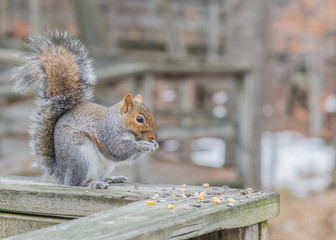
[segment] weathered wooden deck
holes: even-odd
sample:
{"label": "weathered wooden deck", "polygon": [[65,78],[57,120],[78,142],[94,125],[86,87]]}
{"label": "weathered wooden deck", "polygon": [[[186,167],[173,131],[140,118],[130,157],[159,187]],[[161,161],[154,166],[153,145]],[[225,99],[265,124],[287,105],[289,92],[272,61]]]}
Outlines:
{"label": "weathered wooden deck", "polygon": [[[9,176],[0,176],[0,238],[13,236],[9,239],[138,239],[268,239],[267,220],[279,215],[279,194],[271,192],[253,191],[249,193],[245,190],[233,189],[226,187],[212,187],[172,185],[154,185],[133,183],[113,184],[109,189],[101,190],[96,190],[78,187],[70,187],[45,183],[37,178]],[[206,191],[204,200],[196,200],[194,194]],[[216,204],[211,201],[211,197],[219,197],[220,203]],[[232,197],[236,201],[230,205],[227,200]],[[148,200],[154,201],[154,206],[146,205]],[[176,207],[172,209],[166,208],[170,203]],[[160,195],[155,201],[151,198],[156,194]],[[182,187],[186,196],[182,198],[181,193]]]}

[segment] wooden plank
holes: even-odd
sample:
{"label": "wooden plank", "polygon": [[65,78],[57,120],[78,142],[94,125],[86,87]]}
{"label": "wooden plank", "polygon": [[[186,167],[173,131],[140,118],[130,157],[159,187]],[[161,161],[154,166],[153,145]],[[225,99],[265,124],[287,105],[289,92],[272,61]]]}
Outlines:
{"label": "wooden plank", "polygon": [[6,176],[0,176],[0,211],[53,216],[65,216],[73,218],[87,215],[104,210],[119,207],[140,199],[144,199],[145,197],[141,192],[141,194],[135,189],[131,190],[127,189],[116,189],[113,187],[107,191],[101,190],[96,190],[80,187],[71,187],[46,183],[37,178]]}
{"label": "wooden plank", "polygon": [[97,69],[96,74],[96,75],[99,80],[99,82],[109,82],[115,79],[123,77],[133,76],[142,75],[149,71],[149,65],[145,63],[141,63],[130,62],[126,63],[122,63],[113,65],[109,67]]}
{"label": "wooden plank", "polygon": [[[229,116],[224,119],[215,118],[212,113],[211,109],[198,109],[193,107],[192,111],[189,110],[183,111],[179,109],[174,111],[168,110],[155,109],[154,114],[158,116],[160,117],[158,118],[167,118],[172,117],[176,119],[187,118],[196,119],[199,123],[201,119],[202,121],[203,122],[207,123],[208,126],[217,127],[221,127],[226,124],[233,124],[233,121],[236,120],[233,116]],[[187,106],[187,103],[183,105]],[[189,109],[192,107],[189,104],[190,108]]]}
{"label": "wooden plank", "polygon": [[[196,63],[188,64],[182,61],[175,61],[168,63],[132,62],[121,63],[113,65],[109,67],[103,68],[98,68],[96,71],[96,75],[100,82],[110,81],[112,79],[128,76],[137,75],[142,75],[148,72],[159,73],[192,74],[244,74],[250,71],[250,67],[246,65],[223,64],[219,65],[213,64],[205,64],[194,62]],[[24,59],[18,50],[4,49],[0,49],[0,63],[17,64],[22,63]],[[26,55],[30,55],[27,51],[22,53]]]}
{"label": "wooden plank", "polygon": [[228,124],[226,124],[220,127],[205,127],[194,129],[196,128],[189,127],[191,128],[173,127],[165,128],[163,127],[159,129],[158,130],[158,134],[160,138],[161,139],[182,138],[186,136],[190,138],[195,138],[207,136],[214,136],[226,138],[230,138],[235,136],[235,130],[233,126]]}
{"label": "wooden plank", "polygon": [[21,54],[22,52],[15,49],[15,50],[12,49],[0,48],[0,63],[3,64],[7,64],[9,65],[14,64],[18,64],[23,63],[24,59]]}
{"label": "wooden plank", "polygon": [[249,71],[249,67],[244,65],[219,65],[193,64],[186,64],[182,62],[174,62],[169,64],[157,63],[149,63],[130,62],[113,65],[106,68],[97,69],[96,74],[100,82],[108,82],[114,79],[122,77],[131,76],[143,75],[147,73],[184,74],[223,74],[230,75],[235,74],[239,75],[244,74]]}
{"label": "wooden plank", "polygon": [[[148,240],[153,239],[185,239],[203,235],[216,230],[249,226],[265,221],[270,218],[278,216],[279,210],[279,194],[275,193],[255,193],[244,195],[238,192],[226,191],[222,189],[217,192],[221,195],[215,194],[216,190],[209,190],[209,194],[212,193],[221,198],[230,195],[236,199],[234,206],[229,207],[226,201],[219,204],[197,202],[191,198],[178,197],[177,201],[173,199],[171,195],[158,202],[151,206],[146,205],[146,201],[135,202],[123,207],[109,210],[86,217],[74,220],[68,223],[55,226],[49,228],[27,233],[13,237],[12,239],[47,239],[51,236],[55,239],[84,239],[144,239]],[[173,203],[176,207],[173,211],[166,208],[169,203]],[[193,192],[186,187],[185,193],[187,195]]]}
{"label": "wooden plank", "polygon": [[68,221],[69,220],[61,218],[43,217],[35,216],[21,215],[5,213],[0,213],[0,239],[5,238],[12,236],[39,229],[48,227]]}
{"label": "wooden plank", "polygon": [[228,74],[226,75],[235,74],[239,75],[241,74],[245,74],[250,71],[250,67],[246,65],[221,64],[216,65],[208,64],[202,64],[198,63],[190,64],[186,64],[186,62],[176,62],[176,61],[169,64],[160,64],[160,63],[153,65],[151,65],[151,70],[156,73],[160,73],[183,74]]}
{"label": "wooden plank", "polygon": [[[108,209],[121,207],[131,202],[145,199],[152,196],[157,193],[163,194],[172,193],[173,189],[177,189],[181,186],[171,185],[157,185],[125,183],[121,184],[112,184],[108,190],[97,190],[80,187],[72,187],[47,183],[38,178],[11,176],[0,176],[0,211],[7,212],[54,216],[63,216],[73,218],[84,216]],[[194,192],[200,190],[198,186],[189,186],[190,191]],[[231,189],[233,192],[238,190]]]}
{"label": "wooden plank", "polygon": [[[0,90],[0,98],[6,99],[8,100],[15,99],[19,97],[14,90],[13,86],[8,84],[2,84]],[[4,73],[3,75],[5,75]]]}
{"label": "wooden plank", "polygon": [[[206,65],[192,64],[188,65],[178,64],[161,64],[157,65],[145,63],[131,63],[127,63],[117,64],[109,67],[97,69],[96,75],[100,83],[104,83],[116,81],[120,81],[122,78],[132,76],[140,76],[153,73],[166,74],[228,74],[226,75],[235,74],[239,75],[243,74],[248,71],[248,67],[236,65],[234,66],[225,65],[221,66],[215,65]],[[21,99],[23,97],[18,95],[14,91],[11,86],[6,86],[0,89],[0,97],[11,100]],[[12,51],[7,52],[0,48],[0,63],[2,60],[2,52],[4,52],[7,57],[5,57],[6,61],[15,61],[19,62],[23,59],[18,58],[13,55],[13,58],[10,58]],[[4,73],[3,76],[8,82],[10,78],[9,73]],[[29,92],[28,97],[32,96],[32,92]]]}

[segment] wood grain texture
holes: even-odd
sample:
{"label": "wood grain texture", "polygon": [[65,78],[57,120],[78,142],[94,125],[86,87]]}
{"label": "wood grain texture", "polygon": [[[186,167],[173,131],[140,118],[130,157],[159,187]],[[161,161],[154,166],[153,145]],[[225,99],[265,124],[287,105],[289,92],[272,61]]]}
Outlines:
{"label": "wood grain texture", "polygon": [[259,225],[257,224],[253,224],[255,225],[245,227],[244,230],[246,231],[244,231],[242,239],[245,240],[259,240]]}
{"label": "wood grain texture", "polygon": [[266,221],[259,223],[259,240],[269,240],[269,235],[268,222]]}
{"label": "wood grain texture", "polygon": [[0,239],[5,238],[30,231],[48,227],[65,222],[66,221],[68,221],[66,219],[58,218],[44,217],[32,216],[13,214],[5,213],[0,213]]}

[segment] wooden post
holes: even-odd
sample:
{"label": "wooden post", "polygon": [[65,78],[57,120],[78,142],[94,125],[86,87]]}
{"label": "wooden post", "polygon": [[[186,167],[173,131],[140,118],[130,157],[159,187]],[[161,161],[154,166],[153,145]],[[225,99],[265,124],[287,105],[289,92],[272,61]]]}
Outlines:
{"label": "wooden post", "polygon": [[207,33],[208,37],[207,50],[207,60],[210,64],[211,63],[218,61],[219,55],[218,50],[219,52],[219,40],[218,35],[220,27],[219,21],[220,7],[218,0],[213,0],[208,2],[208,16]]}
{"label": "wooden post", "polygon": [[194,109],[193,106],[194,85],[194,84],[193,80],[189,79],[180,79],[182,80],[178,80],[177,84],[178,96],[179,111],[183,112],[184,113],[192,113]]}
{"label": "wooden post", "polygon": [[163,21],[162,19],[163,28],[165,29],[167,45],[169,53],[172,57],[177,58],[183,58],[187,55],[184,40],[183,35],[180,28],[179,21],[178,17],[171,4],[169,4],[167,0],[160,0],[159,5],[159,9],[158,13],[161,14]]}
{"label": "wooden post", "polygon": [[41,34],[42,30],[41,12],[40,5],[41,4],[39,0],[29,0],[29,6],[28,4],[29,10],[29,15],[30,21],[32,28],[32,33],[35,34]]}
{"label": "wooden post", "polygon": [[118,3],[120,3],[116,0],[111,0],[109,1],[108,2],[108,19],[109,31],[109,36],[107,40],[108,47],[110,51],[110,53],[115,54],[117,54],[118,50],[118,42],[119,38],[118,33],[118,27]]}
{"label": "wooden post", "polygon": [[[155,16],[157,8],[157,0],[151,0],[146,13],[147,17],[151,17],[153,20],[157,20],[157,18]],[[156,37],[156,33],[155,29],[149,26],[147,26],[147,28],[145,30],[145,40],[148,41],[157,41]]]}
{"label": "wooden post", "polygon": [[[185,116],[193,112],[193,104],[194,86],[193,81],[189,79],[182,79],[177,82],[178,100],[178,112],[182,113],[184,115],[179,119],[180,121],[180,125],[184,128],[190,128],[191,125],[193,121],[189,116]],[[181,140],[182,140],[182,161],[184,161],[188,162],[190,159],[191,155],[190,142],[192,138],[189,134],[185,134]]]}
{"label": "wooden post", "polygon": [[7,27],[8,17],[8,12],[7,14],[8,8],[8,0],[2,0],[4,1],[0,1],[0,42],[3,46],[6,40]]}
{"label": "wooden post", "polygon": [[308,55],[306,61],[309,75],[308,78],[308,102],[309,124],[309,135],[316,137],[320,137],[323,129],[323,115],[321,109],[320,110],[321,104],[321,100],[323,80],[322,73],[323,73],[322,69],[323,67],[322,58],[317,54],[307,53]]}
{"label": "wooden post", "polygon": [[75,11],[79,28],[81,33],[81,37],[86,43],[92,47],[103,49],[107,47],[107,43],[106,42],[107,38],[104,30],[103,29],[103,22],[101,18],[101,14],[97,6],[97,2],[89,0],[74,0],[75,7]]}
{"label": "wooden post", "polygon": [[268,222],[266,221],[259,223],[259,240],[267,240],[269,239],[269,235]]}
{"label": "wooden post", "polygon": [[[0,132],[0,158],[1,158],[3,154],[2,151],[2,134],[3,134],[1,130]],[[0,111],[0,122],[4,121],[3,120],[2,111]]]}
{"label": "wooden post", "polygon": [[251,98],[251,92],[247,85],[249,85],[248,81],[252,81],[250,80],[248,75],[243,75],[239,81],[237,81],[237,97],[236,101],[237,107],[237,113],[236,120],[238,124],[236,129],[237,133],[237,141],[236,158],[238,161],[238,173],[240,177],[243,181],[245,187],[256,187],[251,185],[253,176],[253,174],[259,175],[258,169],[257,171],[253,171],[253,166],[251,153],[252,126],[252,117],[253,111],[252,105],[250,100]]}
{"label": "wooden post", "polygon": [[248,97],[247,103],[249,104],[246,114],[250,119],[251,129],[251,134],[248,135],[249,139],[242,140],[252,145],[244,150],[249,151],[245,159],[247,162],[240,164],[247,170],[242,173],[247,174],[244,178],[244,185],[259,189],[261,187],[260,174],[260,149],[261,137],[263,130],[263,118],[262,109],[264,104],[265,82],[267,81],[268,47],[268,40],[267,36],[268,26],[268,0],[262,0],[250,1],[240,0],[227,0],[225,3],[226,15],[225,40],[224,49],[226,59],[230,61],[244,63],[251,66],[252,70],[247,77],[246,86]]}
{"label": "wooden post", "polygon": [[256,224],[243,228],[241,228],[240,236],[239,237],[244,240],[259,240],[259,228],[258,224]]}

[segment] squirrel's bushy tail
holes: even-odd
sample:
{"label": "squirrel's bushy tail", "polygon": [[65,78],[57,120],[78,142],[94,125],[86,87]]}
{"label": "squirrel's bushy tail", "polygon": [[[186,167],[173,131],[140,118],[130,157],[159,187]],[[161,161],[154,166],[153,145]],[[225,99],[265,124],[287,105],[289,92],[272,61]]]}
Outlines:
{"label": "squirrel's bushy tail", "polygon": [[34,154],[38,157],[37,162],[42,168],[46,176],[53,173],[55,161],[55,155],[53,135],[55,124],[60,116],[80,102],[90,100],[92,96],[92,88],[96,82],[90,58],[86,49],[80,41],[71,37],[67,33],[57,32],[38,36],[32,36],[28,38],[28,45],[32,51],[31,55],[26,57],[26,62],[13,70],[13,78],[15,82],[15,87],[18,92],[23,94],[33,85],[36,95],[36,101],[37,109],[33,116],[33,125],[31,133],[31,144]]}

